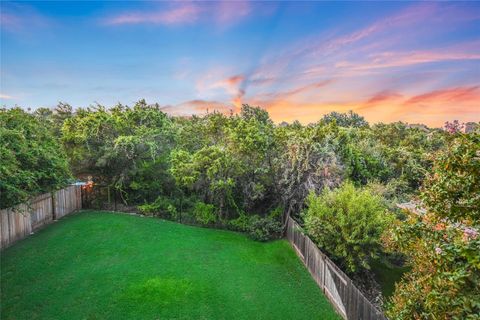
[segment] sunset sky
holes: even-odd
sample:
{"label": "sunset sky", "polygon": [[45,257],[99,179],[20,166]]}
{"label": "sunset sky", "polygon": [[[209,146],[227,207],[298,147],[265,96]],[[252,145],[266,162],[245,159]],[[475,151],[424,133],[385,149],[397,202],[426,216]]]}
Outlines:
{"label": "sunset sky", "polygon": [[77,107],[98,103],[110,106],[119,102],[130,105],[143,97],[150,103],[158,102],[168,113],[182,115],[217,110],[224,112],[235,111],[243,103],[265,107],[276,122],[298,120],[304,123],[314,122],[327,112],[353,110],[372,122],[403,121],[441,127],[446,120],[480,121],[480,2],[251,2],[247,1],[223,2],[142,2],[138,1],[76,2],[7,2],[1,1],[1,24],[0,106],[53,107],[61,100]]}

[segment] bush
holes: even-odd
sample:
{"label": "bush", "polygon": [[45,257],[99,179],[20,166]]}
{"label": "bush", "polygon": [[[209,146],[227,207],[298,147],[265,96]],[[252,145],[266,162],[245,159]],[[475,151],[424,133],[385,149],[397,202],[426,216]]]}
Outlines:
{"label": "bush", "polygon": [[215,206],[211,204],[207,204],[203,202],[200,201],[195,204],[194,210],[193,208],[193,214],[197,222],[206,225],[213,223],[215,223],[217,220],[216,210]]}
{"label": "bush", "polygon": [[240,214],[238,218],[228,221],[228,227],[231,229],[236,231],[247,232],[249,228],[250,222],[250,217],[245,214],[244,212],[240,213]]}
{"label": "bush", "polygon": [[253,215],[249,220],[248,233],[251,238],[258,241],[266,241],[278,238],[282,235],[282,227],[281,223],[274,218],[270,216],[265,217],[261,217],[257,215]]}
{"label": "bush", "polygon": [[365,269],[370,269],[369,259],[377,256],[381,248],[381,236],[391,217],[384,205],[381,198],[366,189],[355,188],[353,184],[348,182],[333,191],[326,189],[319,196],[312,192],[307,198],[307,208],[304,213],[305,227],[307,232],[320,248],[326,252],[331,258],[343,266],[348,272],[353,273]]}
{"label": "bush", "polygon": [[142,214],[150,216],[161,216],[176,219],[178,215],[178,212],[176,207],[174,201],[167,197],[160,196],[152,203],[148,203],[138,206],[138,208]]}
{"label": "bush", "polygon": [[393,232],[391,246],[406,255],[412,268],[396,285],[394,294],[387,306],[387,316],[391,319],[405,320],[410,319],[479,319],[480,309],[480,257],[479,253],[480,243],[480,233],[478,228],[463,226],[456,223],[450,223],[432,213],[421,216],[410,212],[406,221],[396,223]]}

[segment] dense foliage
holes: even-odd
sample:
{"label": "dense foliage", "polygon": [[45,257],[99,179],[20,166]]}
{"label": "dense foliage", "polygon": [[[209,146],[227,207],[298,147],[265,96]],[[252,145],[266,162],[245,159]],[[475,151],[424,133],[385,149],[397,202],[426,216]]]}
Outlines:
{"label": "dense foliage", "polygon": [[[61,139],[75,176],[82,179],[92,176],[98,188],[105,187],[104,196],[110,200],[115,199],[131,206],[138,206],[143,213],[194,222],[199,222],[195,214],[199,202],[213,206],[211,213],[216,216],[207,220],[218,226],[233,226],[228,222],[246,216],[249,224],[259,224],[253,217],[266,218],[273,209],[282,208],[282,213],[271,218],[283,224],[287,215],[298,216],[304,207],[305,199],[311,190],[320,194],[324,188],[336,188],[347,179],[360,186],[373,182],[387,186],[392,198],[403,199],[416,192],[431,164],[428,154],[442,147],[444,132],[409,126],[402,123],[369,125],[364,118],[352,112],[345,114],[335,112],[327,115],[317,123],[305,126],[298,123],[275,125],[265,110],[244,105],[238,114],[210,113],[202,117],[194,116],[187,118],[167,116],[157,104],[149,105],[142,99],[131,107],[120,104],[109,109],[99,105],[75,110],[63,102],[54,110],[39,108],[33,116],[24,112],[23,117],[35,119]],[[270,226],[270,221],[260,220]]]}
{"label": "dense foliage", "polygon": [[478,208],[480,196],[479,185],[480,159],[479,155],[480,145],[478,132],[466,135],[452,130],[452,134],[447,148],[435,156],[434,167],[425,182],[421,197],[426,207],[426,211],[410,212],[406,221],[398,221],[387,241],[391,248],[406,254],[412,267],[412,271],[406,275],[396,288],[395,294],[390,304],[389,315],[392,319],[479,319],[480,308],[480,224]]}
{"label": "dense foliage", "polygon": [[157,196],[172,193],[170,186],[173,182],[167,171],[168,167],[167,159],[173,144],[173,134],[172,121],[160,109],[158,105],[147,105],[143,100],[131,107],[118,105],[109,110],[101,106],[84,109],[78,109],[73,117],[69,117],[64,121],[62,129],[62,138],[71,161],[74,174],[79,175],[90,175],[94,177],[96,183],[106,185],[117,191],[124,201],[136,203],[155,200]]}
{"label": "dense foliage", "polygon": [[480,221],[480,134],[463,134],[459,133],[453,135],[450,142],[445,150],[436,155],[435,162],[432,172],[427,175],[423,188],[422,199],[429,209],[440,217],[447,218],[453,221],[462,221],[467,220],[476,221]]}
{"label": "dense foliage", "polygon": [[310,236],[329,257],[336,261],[348,271],[352,273],[366,269],[370,269],[370,259],[378,256],[381,249],[381,236],[391,219],[380,197],[374,194],[368,189],[355,188],[352,183],[346,183],[334,190],[325,189],[319,196],[311,192],[306,201],[308,208],[304,211],[305,229]]}
{"label": "dense foliage", "polygon": [[19,108],[8,109],[0,109],[0,208],[6,208],[25,201],[32,196],[55,190],[65,185],[71,176],[65,151],[59,142],[51,127],[31,114],[26,112]]}

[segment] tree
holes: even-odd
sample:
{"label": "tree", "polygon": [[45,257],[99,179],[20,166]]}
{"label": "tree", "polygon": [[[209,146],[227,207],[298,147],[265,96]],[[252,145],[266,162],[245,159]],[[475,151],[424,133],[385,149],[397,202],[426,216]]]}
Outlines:
{"label": "tree", "polygon": [[161,111],[159,105],[149,105],[142,99],[132,107],[119,105],[109,110],[102,106],[77,110],[74,116],[66,119],[62,127],[63,140],[69,155],[76,174],[85,173],[92,174],[98,182],[103,183],[117,190],[125,201],[130,200],[134,202],[138,202],[155,199],[161,189],[169,189],[165,187],[159,188],[158,181],[167,184],[172,180],[158,178],[167,178],[166,171],[166,160],[174,141],[174,127],[167,115]]}
{"label": "tree", "polygon": [[429,209],[440,217],[447,218],[453,221],[480,221],[480,133],[465,134],[456,132],[452,138],[447,148],[439,153],[435,156],[435,163],[432,170],[427,176],[424,182],[422,199]]}
{"label": "tree", "polygon": [[[284,207],[286,208],[285,215],[286,216],[298,213],[303,209],[305,199],[312,190],[319,193],[325,188],[333,188],[338,186],[344,180],[344,166],[339,156],[336,151],[338,147],[338,127],[333,123],[326,125],[318,125],[306,127],[298,126],[293,126],[277,128],[276,137],[278,145],[284,146],[279,161],[281,165],[279,169],[281,178],[279,182],[279,188]],[[284,221],[288,220],[284,216]]]}
{"label": "tree", "polygon": [[56,190],[66,185],[71,176],[65,151],[57,138],[48,127],[33,115],[26,112],[19,108],[0,109],[0,208],[6,208],[25,201],[31,197],[42,193]]}
{"label": "tree", "polygon": [[408,257],[412,270],[396,286],[395,293],[388,307],[388,314],[391,319],[477,319],[480,312],[480,227],[478,199],[480,199],[479,179],[480,161],[478,156],[479,144],[479,134],[465,135],[455,131],[450,138],[447,148],[435,154],[433,167],[422,188],[421,198],[426,206],[425,212],[407,212],[407,219],[396,223],[386,240],[391,249],[400,251]]}
{"label": "tree", "polygon": [[361,116],[351,110],[347,113],[331,112],[331,113],[324,115],[320,122],[328,124],[329,123],[335,122],[337,126],[344,127],[358,127],[356,128],[364,127],[368,127],[369,125],[367,121]]}
{"label": "tree", "polygon": [[213,113],[201,118],[193,117],[190,121],[180,120],[178,147],[171,154],[171,172],[179,185],[191,193],[196,193],[206,203],[211,203],[217,205],[219,215],[223,219],[236,217],[245,212],[251,214],[258,213],[263,215],[278,204],[279,197],[268,191],[275,190],[277,173],[277,151],[274,135],[275,128],[266,111],[259,108],[244,105],[239,115],[226,116],[219,113]]}

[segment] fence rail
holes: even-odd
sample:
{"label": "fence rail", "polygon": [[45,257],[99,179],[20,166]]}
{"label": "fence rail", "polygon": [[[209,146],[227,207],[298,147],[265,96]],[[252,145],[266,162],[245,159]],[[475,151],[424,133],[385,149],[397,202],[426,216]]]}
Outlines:
{"label": "fence rail", "polygon": [[297,254],[302,260],[318,285],[322,290],[340,315],[347,320],[386,320],[387,318],[357,289],[350,278],[343,272],[322,252],[318,248],[312,240],[303,233],[299,224],[289,217],[287,228],[287,239],[291,243]]}
{"label": "fence rail", "polygon": [[26,203],[18,205],[12,208],[4,209],[0,209],[0,248],[2,249],[9,246],[17,241],[26,237],[36,230],[51,222],[82,208],[81,196],[81,187],[73,185],[52,193],[44,194],[34,198]]}

